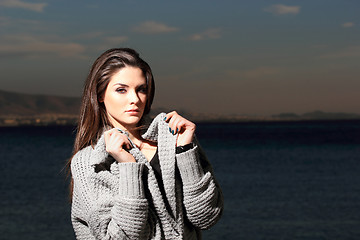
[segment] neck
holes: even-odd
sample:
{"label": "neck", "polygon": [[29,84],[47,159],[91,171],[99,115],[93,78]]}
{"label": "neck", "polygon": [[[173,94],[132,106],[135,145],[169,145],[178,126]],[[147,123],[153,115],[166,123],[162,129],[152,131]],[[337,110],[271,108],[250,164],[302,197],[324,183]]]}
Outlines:
{"label": "neck", "polygon": [[135,143],[135,142],[140,140],[141,142],[142,138],[140,134],[140,131],[138,129],[134,130],[130,130],[126,129],[126,130],[129,134],[129,138]]}
{"label": "neck", "polygon": [[127,132],[130,139],[136,144],[137,144],[143,140],[141,136],[140,131],[136,126],[126,126],[119,124],[117,124],[113,127],[119,128]]}

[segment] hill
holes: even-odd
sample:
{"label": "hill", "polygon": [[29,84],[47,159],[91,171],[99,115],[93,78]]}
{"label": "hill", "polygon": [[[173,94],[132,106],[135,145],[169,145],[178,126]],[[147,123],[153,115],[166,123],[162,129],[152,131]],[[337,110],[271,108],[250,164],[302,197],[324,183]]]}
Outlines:
{"label": "hill", "polygon": [[[38,125],[44,125],[75,124],[77,120],[80,107],[81,98],[44,95],[35,95],[11,92],[0,90],[0,126]],[[316,120],[337,120],[360,119],[360,114],[344,113],[331,113],[319,111],[310,112],[298,115],[294,113],[282,113],[277,115],[267,116],[250,116],[238,114],[228,115],[194,113],[179,109],[178,112],[183,116],[196,122],[232,122],[265,121],[293,121]],[[169,112],[169,109],[161,108],[153,108],[150,115],[154,116],[160,112]]]}
{"label": "hill", "polygon": [[277,115],[273,115],[272,117],[275,121],[275,119],[280,120],[343,120],[360,119],[360,115],[358,114],[351,113],[337,112],[330,112],[316,111],[312,111],[314,112],[309,112],[299,115],[298,115],[294,113],[282,113]]}
{"label": "hill", "polygon": [[63,115],[77,115],[79,111],[80,107],[80,98],[72,97],[49,96],[47,95],[35,95],[19,93],[9,92],[0,90],[0,116],[18,116],[22,117],[40,115],[58,114]]}

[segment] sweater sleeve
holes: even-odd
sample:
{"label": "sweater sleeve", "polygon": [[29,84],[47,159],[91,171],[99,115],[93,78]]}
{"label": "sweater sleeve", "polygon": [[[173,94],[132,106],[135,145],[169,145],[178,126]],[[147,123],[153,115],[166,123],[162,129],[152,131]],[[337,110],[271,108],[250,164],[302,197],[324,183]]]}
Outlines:
{"label": "sweater sleeve", "polygon": [[72,160],[71,169],[74,182],[71,217],[74,230],[77,239],[149,239],[151,232],[150,228],[151,220],[148,214],[148,203],[144,195],[144,190],[141,177],[144,165],[140,163],[130,163],[118,164],[117,174],[114,174],[109,171],[101,171],[95,174],[93,166],[89,165],[89,155],[85,150],[75,155]]}
{"label": "sweater sleeve", "polygon": [[214,225],[220,218],[223,211],[223,196],[219,185],[215,179],[213,171],[211,166],[200,146],[195,145],[195,147],[185,152],[176,155],[178,168],[180,173],[183,185],[184,205],[186,211],[186,215],[189,221],[196,227],[203,229],[207,229]]}

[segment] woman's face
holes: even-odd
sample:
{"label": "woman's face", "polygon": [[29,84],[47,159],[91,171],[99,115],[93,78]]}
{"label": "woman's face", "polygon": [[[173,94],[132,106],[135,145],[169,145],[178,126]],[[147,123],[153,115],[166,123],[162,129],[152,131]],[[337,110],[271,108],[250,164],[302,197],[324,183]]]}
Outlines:
{"label": "woman's face", "polygon": [[136,67],[126,66],[113,74],[105,91],[103,99],[109,121],[111,122],[114,127],[125,129],[130,129],[136,126],[143,114],[146,103],[147,93],[147,86],[145,78],[141,69]]}

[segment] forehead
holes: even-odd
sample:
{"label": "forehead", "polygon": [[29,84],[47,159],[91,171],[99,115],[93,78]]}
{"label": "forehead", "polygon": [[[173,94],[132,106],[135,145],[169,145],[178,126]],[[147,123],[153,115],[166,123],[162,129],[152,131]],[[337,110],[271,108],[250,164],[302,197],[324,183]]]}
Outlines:
{"label": "forehead", "polygon": [[111,78],[110,79],[109,85],[122,84],[124,84],[130,86],[136,86],[145,84],[146,82],[144,75],[141,69],[137,67],[133,67],[127,66],[123,68],[122,68],[113,74]]}

